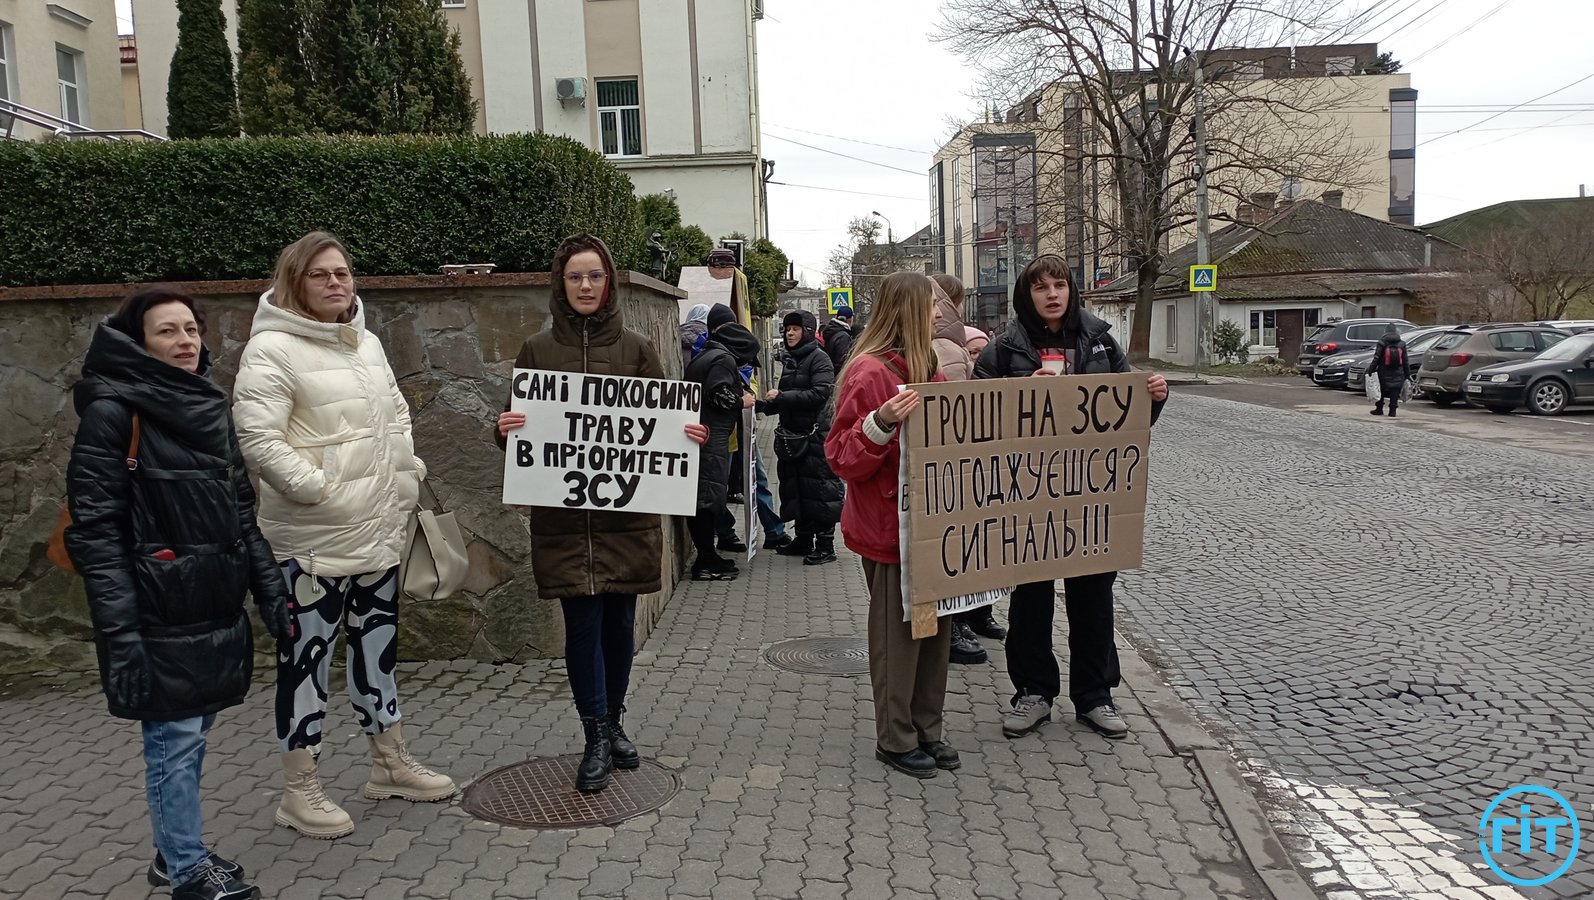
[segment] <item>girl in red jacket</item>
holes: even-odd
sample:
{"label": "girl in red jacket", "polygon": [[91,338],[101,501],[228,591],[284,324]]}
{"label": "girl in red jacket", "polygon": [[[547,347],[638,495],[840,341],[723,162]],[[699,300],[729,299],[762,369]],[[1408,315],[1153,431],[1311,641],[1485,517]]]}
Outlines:
{"label": "girl in red jacket", "polygon": [[824,447],[832,469],[847,485],[841,524],[845,545],[860,555],[870,592],[869,652],[877,731],[876,758],[901,771],[919,778],[933,777],[938,769],[956,769],[960,764],[957,752],[941,740],[951,628],[943,627],[932,637],[915,641],[904,616],[898,534],[899,425],[921,405],[919,393],[903,385],[945,380],[937,371],[933,345],[933,282],[924,275],[902,272],[884,278],[867,328],[854,344],[840,376],[834,420]]}

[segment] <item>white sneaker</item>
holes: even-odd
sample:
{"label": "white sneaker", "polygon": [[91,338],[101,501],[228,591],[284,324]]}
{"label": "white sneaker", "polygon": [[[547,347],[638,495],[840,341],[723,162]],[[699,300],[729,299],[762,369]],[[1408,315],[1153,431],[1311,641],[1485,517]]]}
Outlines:
{"label": "white sneaker", "polygon": [[1023,694],[1013,705],[1012,711],[1004,717],[1002,725],[1003,734],[1009,738],[1019,737],[1038,729],[1042,724],[1051,721],[1051,702],[1043,697],[1031,694]]}

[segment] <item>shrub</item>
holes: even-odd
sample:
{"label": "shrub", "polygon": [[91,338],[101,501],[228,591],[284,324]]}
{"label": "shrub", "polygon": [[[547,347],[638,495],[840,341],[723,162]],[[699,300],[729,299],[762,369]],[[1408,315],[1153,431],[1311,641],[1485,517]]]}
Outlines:
{"label": "shrub", "polygon": [[502,271],[545,271],[561,237],[586,230],[605,238],[625,266],[645,257],[630,179],[597,154],[567,138],[534,134],[484,137],[306,137],[160,142],[0,142],[0,184],[6,185],[7,211],[0,219],[0,284],[19,285],[234,279],[268,277],[279,249],[313,228],[331,230],[346,239],[362,275],[432,274],[444,263],[493,262]]}
{"label": "shrub", "polygon": [[1247,333],[1231,320],[1224,320],[1215,327],[1213,335],[1213,348],[1214,354],[1219,362],[1228,362],[1232,360],[1242,364],[1247,362],[1249,353],[1249,339]]}

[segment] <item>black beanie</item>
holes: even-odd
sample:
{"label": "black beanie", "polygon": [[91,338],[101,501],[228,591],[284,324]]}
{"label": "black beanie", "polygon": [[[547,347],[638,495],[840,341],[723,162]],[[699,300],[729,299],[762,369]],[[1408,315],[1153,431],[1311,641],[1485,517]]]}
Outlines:
{"label": "black beanie", "polygon": [[711,332],[726,324],[733,324],[736,320],[735,315],[729,307],[722,304],[715,304],[710,307],[707,319],[708,328]]}

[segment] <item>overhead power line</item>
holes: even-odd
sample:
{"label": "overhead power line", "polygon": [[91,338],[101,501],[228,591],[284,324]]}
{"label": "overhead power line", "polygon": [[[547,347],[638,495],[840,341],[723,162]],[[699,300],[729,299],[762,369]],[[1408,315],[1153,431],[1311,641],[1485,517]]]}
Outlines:
{"label": "overhead power line", "polygon": [[773,134],[765,134],[764,136],[820,152],[866,164],[924,177],[927,173],[923,171],[910,169],[863,158],[836,151]]}
{"label": "overhead power line", "polygon": [[927,197],[912,197],[879,193],[791,183],[775,180],[771,180],[765,183],[776,185],[805,189],[861,195],[913,201],[927,201]]}
{"label": "overhead power line", "polygon": [[1456,38],[1465,34],[1496,14],[1511,2],[1511,0],[1503,0],[1499,4],[1461,29],[1445,38],[1438,43],[1428,48],[1406,62],[1410,64],[1414,64],[1435,51],[1441,48]]}
{"label": "overhead power line", "polygon": [[849,137],[818,132],[805,129],[765,122],[765,127],[769,127],[854,143],[886,149],[894,150],[922,155],[932,155],[930,151],[877,143]]}
{"label": "overhead power line", "polygon": [[1540,95],[1522,103],[1466,126],[1419,143],[1418,147],[1458,134],[1468,131],[1514,110],[1554,95],[1594,78],[1594,71],[1560,87]]}

